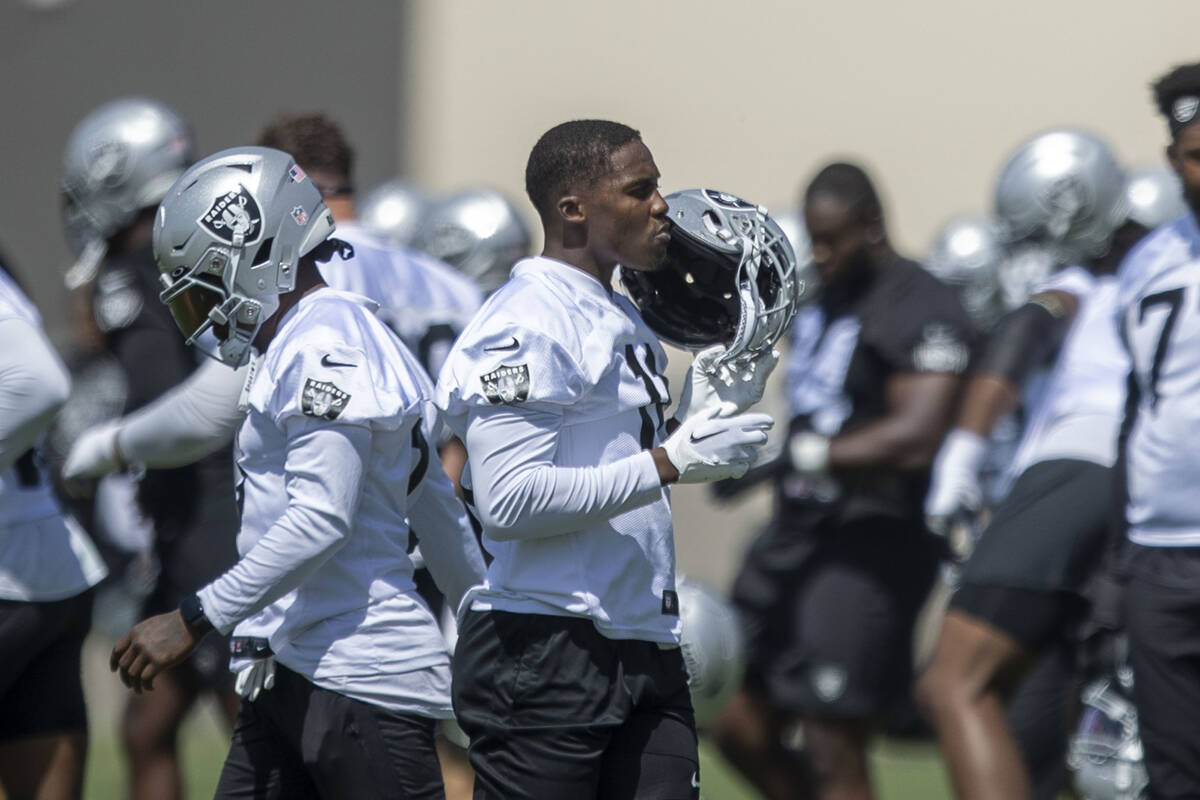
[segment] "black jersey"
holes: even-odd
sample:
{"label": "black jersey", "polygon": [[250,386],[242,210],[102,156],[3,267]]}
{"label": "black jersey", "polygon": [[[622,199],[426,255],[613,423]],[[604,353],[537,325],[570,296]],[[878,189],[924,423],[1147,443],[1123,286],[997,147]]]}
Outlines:
{"label": "black jersey", "polygon": [[[163,604],[174,606],[176,594],[193,591],[236,561],[237,513],[233,497],[232,456],[229,446],[198,462],[181,468],[147,470],[138,487],[138,502],[154,526],[163,580]],[[158,270],[149,245],[143,248],[106,259],[96,279],[92,306],[96,324],[104,336],[106,350],[117,360],[124,374],[128,386],[124,415],[137,410],[184,380],[196,368],[198,351],[186,345],[166,306],[159,301]]]}
{"label": "black jersey", "polygon": [[[810,430],[828,437],[851,432],[884,416],[887,411],[886,385],[895,374],[919,372],[960,374],[966,370],[970,355],[971,323],[954,292],[912,261],[900,258],[859,291],[822,300],[801,310],[793,326],[787,388],[793,431]],[[881,469],[829,476],[807,477],[787,470],[780,475],[779,494],[782,512],[801,518],[844,522],[870,516],[900,517],[912,521],[920,520],[929,478],[928,470],[907,471]]]}

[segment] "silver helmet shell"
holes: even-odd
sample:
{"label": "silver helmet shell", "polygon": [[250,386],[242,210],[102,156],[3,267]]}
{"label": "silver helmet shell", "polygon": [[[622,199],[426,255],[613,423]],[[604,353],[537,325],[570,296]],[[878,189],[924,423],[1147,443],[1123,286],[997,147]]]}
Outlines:
{"label": "silver helmet shell", "polygon": [[415,244],[416,248],[453,266],[477,282],[485,293],[492,292],[507,280],[512,267],[517,261],[529,255],[531,244],[530,231],[515,206],[504,195],[490,188],[479,187],[462,190],[435,204],[422,223]]}
{"label": "silver helmet shell", "polygon": [[105,252],[107,239],[132,222],[142,209],[154,207],[195,157],[194,139],[187,124],[174,110],[150,98],[129,97],[111,101],[90,112],[72,130],[64,151],[60,186],[63,197],[61,212],[66,239],[78,258],[65,277],[69,288],[77,288],[91,280]]}
{"label": "silver helmet shell", "polygon": [[725,598],[699,581],[681,575],[676,584],[682,627],[681,650],[689,678],[689,686],[697,727],[703,728],[713,721],[741,683],[745,660],[742,628],[735,609]]}
{"label": "silver helmet shell", "polygon": [[403,180],[393,179],[379,184],[363,195],[356,203],[359,222],[367,229],[396,245],[412,248],[419,233],[424,216],[429,210],[430,200],[424,192]]}
{"label": "silver helmet shell", "polygon": [[802,270],[812,261],[811,242],[802,213],[794,209],[788,209],[781,212],[774,211],[770,213],[771,218],[775,220],[785,234],[792,247],[798,268]]}
{"label": "silver helmet shell", "polygon": [[787,329],[800,303],[814,292],[817,285],[798,270],[793,248],[780,225],[762,208],[730,194],[709,189],[689,189],[666,196],[672,233],[663,264],[651,271],[620,269],[621,284],[652,330],[665,341],[675,346],[696,350],[723,343],[727,350],[718,363],[749,359],[772,349]]}
{"label": "silver helmet shell", "polygon": [[1152,229],[1183,216],[1188,210],[1184,197],[1182,183],[1178,175],[1168,167],[1153,166],[1136,169],[1130,172],[1125,186],[1125,195],[1128,206],[1128,219],[1148,229]]}
{"label": "silver helmet shell", "polygon": [[951,219],[937,232],[926,260],[926,268],[942,281],[954,288],[964,307],[979,329],[987,330],[1005,310],[1000,282],[1000,270],[1006,258],[1006,253],[998,224],[988,217],[967,215]]}
{"label": "silver helmet shell", "polygon": [[235,368],[247,362],[251,344],[260,327],[279,307],[278,295],[294,290],[299,259],[332,234],[335,225],[316,188],[287,152],[261,147],[239,147],[218,152],[194,165],[173,186],[159,206],[153,232],[153,247],[164,289],[160,295],[189,343]]}
{"label": "silver helmet shell", "polygon": [[1060,264],[1071,263],[1101,255],[1108,249],[1112,233],[1126,218],[1124,174],[1107,143],[1086,131],[1062,129],[1041,133],[1023,144],[1010,156],[1002,169],[995,188],[995,212],[1008,242],[1034,241],[1053,251]]}
{"label": "silver helmet shell", "polygon": [[1139,800],[1145,797],[1148,779],[1139,732],[1136,708],[1111,679],[1101,679],[1089,683],[1082,692],[1083,709],[1077,729],[1069,740],[1067,763],[1072,772],[1075,789],[1084,800]]}

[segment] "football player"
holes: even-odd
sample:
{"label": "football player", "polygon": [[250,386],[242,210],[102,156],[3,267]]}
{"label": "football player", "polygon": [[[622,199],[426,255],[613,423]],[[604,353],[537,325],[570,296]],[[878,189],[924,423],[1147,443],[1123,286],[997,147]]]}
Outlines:
{"label": "football player", "polygon": [[[265,631],[274,658],[272,686],[242,706],[216,796],[361,797],[440,798],[443,787],[434,744],[434,720],[450,716],[448,658],[436,621],[415,590],[408,550],[409,494],[431,466],[423,431],[431,386],[417,360],[375,315],[373,301],[326,286],[316,262],[350,260],[351,247],[330,237],[335,225],[317,187],[285,152],[245,146],[215,154],[195,165],[176,183],[159,208],[154,230],[155,253],[161,269],[162,298],[189,342],[236,368],[254,359],[244,393],[246,412],[235,444],[241,519],[238,563],[169,612],[141,622],[114,646],[110,665],[135,692],[152,689],[157,676],[189,652],[206,629],[228,633],[246,621],[251,631]],[[483,568],[463,517],[455,529],[437,531],[455,578],[447,591],[462,591],[480,577]]]}
{"label": "football player", "polygon": [[659,171],[638,132],[620,123],[580,119],[547,130],[533,147],[526,166],[526,188],[545,229],[542,256],[520,261],[456,342],[438,380],[437,400],[470,454],[462,482],[492,557],[485,582],[464,598],[454,659],[454,698],[458,721],[469,737],[476,798],[543,798],[585,797],[698,798],[700,781],[694,721],[682,655],[668,484],[711,480],[744,473],[772,422],[767,415],[738,413],[761,395],[761,381],[723,386],[696,369],[687,385],[696,384],[677,412],[679,426],[670,434],[664,349],[631,302],[611,288],[614,270],[653,270],[666,255],[672,238],[667,205],[658,189]]}
{"label": "football player", "polygon": [[1149,778],[1150,798],[1200,797],[1200,592],[1200,511],[1194,499],[1198,462],[1195,436],[1200,427],[1195,394],[1200,382],[1200,314],[1196,313],[1200,289],[1200,227],[1200,62],[1177,67],[1154,83],[1154,99],[1167,123],[1171,140],[1165,155],[1181,180],[1186,214],[1161,227],[1139,244],[1121,266],[1116,303],[1118,325],[1133,366],[1125,427],[1129,432],[1125,448],[1127,497],[1124,514],[1129,545],[1125,613],[1134,677],[1133,689]]}
{"label": "football player", "polygon": [[[925,530],[920,509],[931,460],[947,427],[970,354],[971,323],[951,289],[891,248],[877,191],[865,171],[855,164],[833,163],[822,168],[805,188],[802,200],[821,296],[799,312],[793,326],[788,382],[791,425],[785,469],[777,472],[777,513],[750,547],[734,586],[733,597],[747,629],[747,672],[742,688],[719,719],[715,733],[722,752],[769,799],[802,796],[866,798],[871,794],[866,752],[873,732],[909,686],[912,623],[937,571],[941,544]],[[807,760],[785,744],[785,734],[801,724]]]}
{"label": "football player", "polygon": [[0,262],[0,404],[0,591],[0,728],[0,792],[6,796],[66,800],[81,796],[87,744],[87,720],[81,677],[81,648],[91,622],[92,588],[106,575],[105,567],[90,540],[70,517],[64,515],[53,494],[38,451],[39,440],[70,391],[68,373],[42,330],[40,315]]}
{"label": "football player", "polygon": [[415,243],[418,249],[453,266],[478,284],[488,295],[506,281],[514,264],[530,254],[531,240],[530,234],[519,212],[504,194],[490,188],[478,187],[461,190],[435,204],[423,218]]}
{"label": "football player", "polygon": [[[1054,130],[1025,141],[1006,162],[996,186],[996,210],[1012,247],[1033,244],[1051,251],[1061,268],[1034,290],[1027,303],[1004,317],[991,333],[974,368],[956,424],[938,455],[926,507],[932,529],[944,531],[953,516],[976,513],[980,502],[979,467],[997,420],[1014,409],[1036,370],[1050,368],[1043,389],[1025,399],[1026,424],[1008,472],[1009,488],[964,566],[930,661],[918,683],[918,697],[936,728],[958,796],[970,798],[1031,798],[1034,790],[1028,763],[1048,763],[1047,781],[1058,782],[1065,739],[1061,712],[1044,717],[1044,725],[1026,725],[1020,748],[1005,708],[1036,657],[1048,655],[1048,670],[1056,648],[1086,611],[1085,589],[1100,563],[1113,517],[1114,464],[1128,362],[1120,348],[1112,318],[1115,284],[1111,272],[1118,258],[1145,230],[1125,219],[1124,174],[1104,142],[1084,131]],[[1050,744],[1031,748],[1033,730],[1050,730]],[[1062,709],[1063,682],[1057,682],[1056,702],[1042,701],[1043,709]],[[1058,786],[1037,787],[1053,797]]]}
{"label": "football player", "polygon": [[[61,185],[64,230],[79,259],[67,274],[68,285],[90,289],[96,326],[103,336],[105,350],[120,364],[128,390],[123,412],[135,411],[186,379],[197,367],[196,353],[182,344],[164,306],[156,301],[159,286],[150,244],[154,207],[194,157],[193,139],[186,123],[172,108],[146,98],[120,98],[91,111],[71,132],[64,152]],[[137,484],[137,500],[153,526],[153,548],[160,571],[140,613],[147,615],[164,612],[233,563],[237,511],[231,490],[231,454],[228,449],[178,469],[149,469]],[[129,758],[131,797],[159,800],[178,796],[182,790],[176,735],[183,718],[199,697],[212,692],[231,723],[238,703],[226,667],[227,642],[215,634],[207,639],[194,657],[160,679],[158,693],[128,698],[120,735]],[[111,453],[114,469],[123,469],[125,464],[116,450]]]}

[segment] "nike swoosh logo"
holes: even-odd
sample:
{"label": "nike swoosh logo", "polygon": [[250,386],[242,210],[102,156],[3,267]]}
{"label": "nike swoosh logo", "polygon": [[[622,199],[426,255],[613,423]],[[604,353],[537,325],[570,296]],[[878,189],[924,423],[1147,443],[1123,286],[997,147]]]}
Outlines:
{"label": "nike swoosh logo", "polygon": [[357,364],[333,361],[329,355],[324,355],[320,362],[322,366],[329,367],[355,367]]}
{"label": "nike swoosh logo", "polygon": [[697,773],[694,773],[692,777],[691,784],[692,788],[699,788],[700,784]]}
{"label": "nike swoosh logo", "polygon": [[694,432],[690,435],[690,441],[693,443],[697,443],[713,437],[718,435],[725,431],[716,431],[697,438]]}
{"label": "nike swoosh logo", "polygon": [[486,352],[506,351],[518,349],[519,345],[517,338],[513,335],[511,342],[501,345],[482,348]]}

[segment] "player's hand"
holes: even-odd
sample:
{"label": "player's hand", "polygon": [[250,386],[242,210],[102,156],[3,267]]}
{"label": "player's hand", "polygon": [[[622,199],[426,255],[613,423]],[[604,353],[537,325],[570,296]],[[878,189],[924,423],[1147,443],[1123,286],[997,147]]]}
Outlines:
{"label": "player's hand", "polygon": [[675,418],[681,422],[692,416],[716,409],[717,416],[729,417],[743,412],[762,399],[767,379],[778,362],[779,353],[773,350],[752,360],[738,360],[728,363],[716,363],[727,351],[723,345],[717,345],[696,353],[684,379]]}
{"label": "player's hand", "polygon": [[170,612],[151,617],[137,624],[116,643],[110,657],[110,670],[118,672],[123,683],[137,693],[153,688],[153,680],[155,676],[186,658],[194,649],[200,638],[188,627],[178,609]]}
{"label": "player's hand", "polygon": [[946,438],[934,461],[930,487],[925,503],[926,522],[931,531],[942,536],[949,536],[952,522],[956,519],[973,518],[981,508],[983,495],[978,473],[988,446],[987,440],[975,433],[961,429],[955,429]]}
{"label": "player's hand", "polygon": [[254,702],[262,691],[270,690],[275,684],[275,660],[273,656],[265,656],[251,661],[249,665],[244,667],[237,672],[235,683],[235,689],[238,695],[249,702]]}
{"label": "player's hand", "polygon": [[63,478],[68,481],[77,481],[82,479],[97,478],[124,468],[124,463],[118,451],[116,439],[120,427],[118,423],[109,421],[91,427],[82,432],[73,443],[67,456],[62,471]]}
{"label": "player's hand", "polygon": [[767,440],[767,432],[775,423],[769,415],[756,413],[725,417],[717,416],[718,410],[709,408],[705,413],[694,415],[683,421],[663,445],[667,458],[678,472],[680,483],[698,483],[740,477],[745,474],[754,460],[758,450]]}

